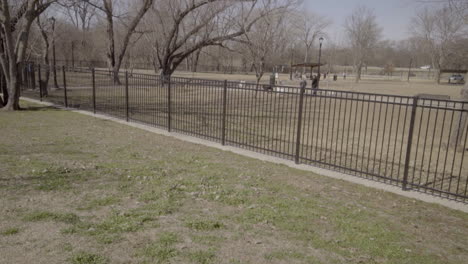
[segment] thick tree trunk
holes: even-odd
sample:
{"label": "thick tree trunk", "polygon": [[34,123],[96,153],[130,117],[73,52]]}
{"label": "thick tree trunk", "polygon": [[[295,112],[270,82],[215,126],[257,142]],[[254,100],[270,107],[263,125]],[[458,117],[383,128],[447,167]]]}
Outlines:
{"label": "thick tree trunk", "polygon": [[121,84],[121,82],[119,77],[119,73],[121,65],[121,60],[118,60],[116,64],[113,68],[113,80],[114,84],[122,85]]}
{"label": "thick tree trunk", "polygon": [[40,88],[42,89],[43,96],[48,96],[48,85],[50,77],[50,70],[49,51],[49,46],[48,41],[44,41],[46,42],[44,49],[44,51],[43,60],[46,67],[45,70],[45,78],[43,79],[41,79],[41,84]]}
{"label": "thick tree trunk", "polygon": [[5,77],[3,73],[0,73],[1,77],[0,86],[0,90],[2,94],[2,97],[0,103],[0,108],[4,106],[5,106],[8,101],[9,93],[8,95],[7,85]]}
{"label": "thick tree trunk", "polygon": [[19,102],[20,92],[20,83],[19,83],[17,78],[17,74],[13,75],[15,76],[12,76],[7,84],[8,88],[8,95],[9,93],[8,99],[6,104],[2,109],[2,110],[7,111],[20,110]]}
{"label": "thick tree trunk", "polygon": [[158,73],[161,77],[164,80],[168,80],[172,75],[175,70],[176,69],[172,69],[170,66],[166,65],[161,65],[161,68],[160,68]]}

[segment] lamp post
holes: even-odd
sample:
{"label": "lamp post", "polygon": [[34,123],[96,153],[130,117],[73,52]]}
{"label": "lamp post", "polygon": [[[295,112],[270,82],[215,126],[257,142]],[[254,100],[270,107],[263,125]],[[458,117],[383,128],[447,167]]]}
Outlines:
{"label": "lamp post", "polygon": [[324,39],[325,38],[321,37],[319,39],[319,52],[318,67],[318,71],[317,84],[317,88],[319,88],[321,74],[320,72],[321,60],[321,56],[322,46]]}

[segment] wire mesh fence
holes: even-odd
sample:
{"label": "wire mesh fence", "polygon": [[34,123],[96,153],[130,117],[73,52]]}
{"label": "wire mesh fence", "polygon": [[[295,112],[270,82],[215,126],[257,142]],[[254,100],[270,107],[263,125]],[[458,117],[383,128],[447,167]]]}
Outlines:
{"label": "wire mesh fence", "polygon": [[22,95],[69,107],[105,114],[178,132],[295,161],[334,170],[399,186],[406,190],[415,190],[467,203],[468,179],[467,131],[468,127],[468,102],[376,94],[279,86],[266,86],[249,83],[221,81],[174,77],[170,78],[147,74],[115,73],[111,71],[90,69],[61,67],[56,69],[57,86],[53,78],[54,72],[52,68],[41,65],[26,64],[22,73]]}

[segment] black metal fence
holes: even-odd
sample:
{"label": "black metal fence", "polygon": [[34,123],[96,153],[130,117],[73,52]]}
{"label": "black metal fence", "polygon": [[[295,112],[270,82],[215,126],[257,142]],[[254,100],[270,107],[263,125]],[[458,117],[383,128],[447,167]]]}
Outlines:
{"label": "black metal fence", "polygon": [[[173,77],[167,80],[156,75],[120,73],[117,77],[110,71],[69,68],[63,67],[57,70],[58,89],[52,81],[52,69],[39,65],[28,65],[24,67],[22,95],[52,102],[59,105],[101,113],[207,139],[226,145],[236,146],[302,163],[334,170],[399,186],[406,190],[415,190],[463,202],[468,202],[468,157],[467,150],[468,102],[329,90],[316,90],[279,86],[269,89],[248,83]],[[47,72],[51,75],[48,84],[44,82]]]}

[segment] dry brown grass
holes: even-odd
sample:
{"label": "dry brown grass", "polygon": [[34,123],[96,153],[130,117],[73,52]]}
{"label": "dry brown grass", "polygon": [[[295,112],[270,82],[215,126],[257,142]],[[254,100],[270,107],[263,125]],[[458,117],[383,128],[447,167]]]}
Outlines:
{"label": "dry brown grass", "polygon": [[0,246],[0,263],[279,263],[462,263],[467,258],[468,214],[388,193],[245,157],[226,152],[157,135],[111,122],[53,109],[22,103],[29,110],[12,113],[0,113],[3,134],[11,136],[0,138]]}

